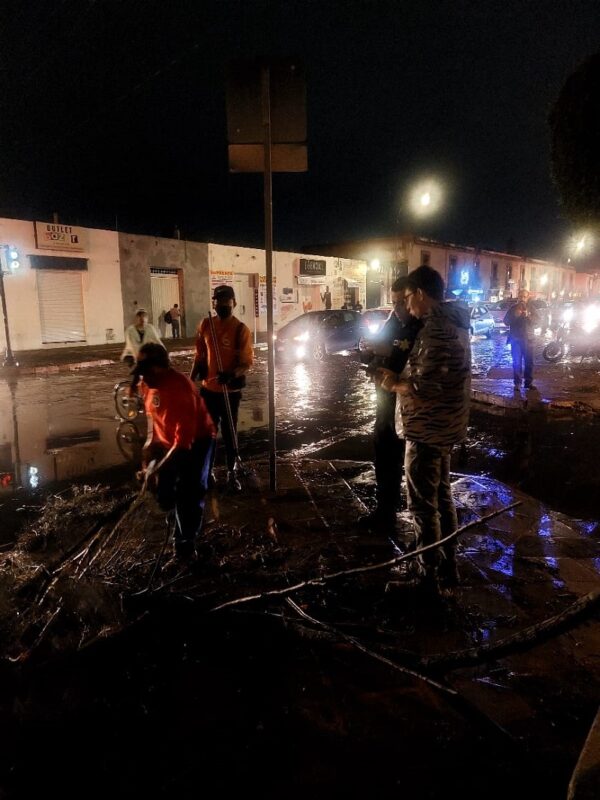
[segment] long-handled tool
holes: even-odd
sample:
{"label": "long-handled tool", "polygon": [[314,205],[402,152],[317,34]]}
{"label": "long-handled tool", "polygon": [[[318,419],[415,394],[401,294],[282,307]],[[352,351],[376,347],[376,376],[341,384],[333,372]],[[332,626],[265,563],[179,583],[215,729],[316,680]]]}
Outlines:
{"label": "long-handled tool", "polygon": [[[239,452],[237,432],[234,423],[229,395],[226,386],[223,386],[223,393],[228,425],[234,449],[235,457],[235,467],[243,478],[254,488],[260,488],[258,478],[254,472],[243,465]],[[210,310],[208,317],[210,331],[217,363],[217,368],[219,372],[223,372],[223,365],[214,323],[214,319]]]}

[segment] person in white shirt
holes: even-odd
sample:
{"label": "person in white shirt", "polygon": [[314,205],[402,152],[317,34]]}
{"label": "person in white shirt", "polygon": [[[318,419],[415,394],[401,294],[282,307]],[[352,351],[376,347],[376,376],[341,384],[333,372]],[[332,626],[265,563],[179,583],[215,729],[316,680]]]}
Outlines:
{"label": "person in white shirt", "polygon": [[125,333],[125,346],[120,359],[132,367],[135,362],[140,349],[144,344],[151,343],[156,343],[164,347],[157,331],[152,324],[148,323],[148,313],[143,309],[139,309],[136,313],[134,323],[126,328]]}

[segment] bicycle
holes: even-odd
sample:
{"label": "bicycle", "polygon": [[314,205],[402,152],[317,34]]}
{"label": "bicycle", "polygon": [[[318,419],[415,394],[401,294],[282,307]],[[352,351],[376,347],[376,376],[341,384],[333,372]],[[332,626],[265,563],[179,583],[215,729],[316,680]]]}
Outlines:
{"label": "bicycle", "polygon": [[139,394],[130,395],[131,380],[124,380],[119,382],[114,386],[113,395],[116,411],[119,417],[125,421],[131,421],[144,411],[143,401]]}

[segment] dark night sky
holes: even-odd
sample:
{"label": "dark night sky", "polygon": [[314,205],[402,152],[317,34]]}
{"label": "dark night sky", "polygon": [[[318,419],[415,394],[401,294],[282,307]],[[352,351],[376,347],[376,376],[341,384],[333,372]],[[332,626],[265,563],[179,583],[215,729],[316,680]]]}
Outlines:
{"label": "dark night sky", "polygon": [[[298,249],[302,244],[392,234],[400,229],[462,243],[504,249],[510,239],[527,255],[557,256],[569,229],[550,178],[547,111],[567,75],[587,56],[600,48],[600,5],[597,0],[471,2],[320,0],[197,0],[193,2],[138,0],[5,0],[0,6],[0,215],[49,219],[56,209],[62,221],[124,230],[171,236],[176,223],[189,238],[262,246],[262,177],[227,174],[224,75],[228,60],[255,55],[294,56],[303,59],[307,72],[309,172],[274,177],[275,246],[280,249]],[[424,173],[439,176],[448,188],[446,206],[434,221],[415,223],[402,214],[401,201],[405,187]]]}

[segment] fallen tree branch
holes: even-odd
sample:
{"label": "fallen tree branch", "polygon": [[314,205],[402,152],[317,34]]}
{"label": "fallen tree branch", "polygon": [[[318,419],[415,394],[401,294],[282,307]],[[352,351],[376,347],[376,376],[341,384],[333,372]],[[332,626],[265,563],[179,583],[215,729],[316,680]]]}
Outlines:
{"label": "fallen tree branch", "polygon": [[458,693],[453,689],[440,683],[434,679],[391,661],[390,659],[369,649],[354,637],[340,631],[330,624],[321,621],[309,615],[300,608],[289,596],[286,601],[289,606],[300,616],[304,619],[336,636],[340,639],[350,643],[359,650],[374,659],[397,671],[401,672],[419,680],[423,681],[445,693],[455,696]]}
{"label": "fallen tree branch", "polygon": [[362,574],[390,567],[415,557],[423,553],[444,545],[467,530],[500,514],[510,510],[520,505],[522,501],[517,501],[471,521],[460,527],[453,533],[439,541],[388,560],[374,564],[326,574],[318,578],[309,579],[281,589],[275,589],[225,602],[213,608],[212,611],[218,611],[256,600],[278,596],[286,596],[298,590],[311,586],[320,586],[327,582],[340,578],[358,574]]}
{"label": "fallen tree branch", "polygon": [[561,612],[547,619],[528,627],[494,643],[487,643],[476,647],[463,650],[417,658],[415,663],[426,668],[442,668],[446,670],[475,665],[487,661],[505,656],[523,647],[532,647],[569,623],[573,624],[598,604],[600,600],[600,589],[591,592],[577,600]]}

